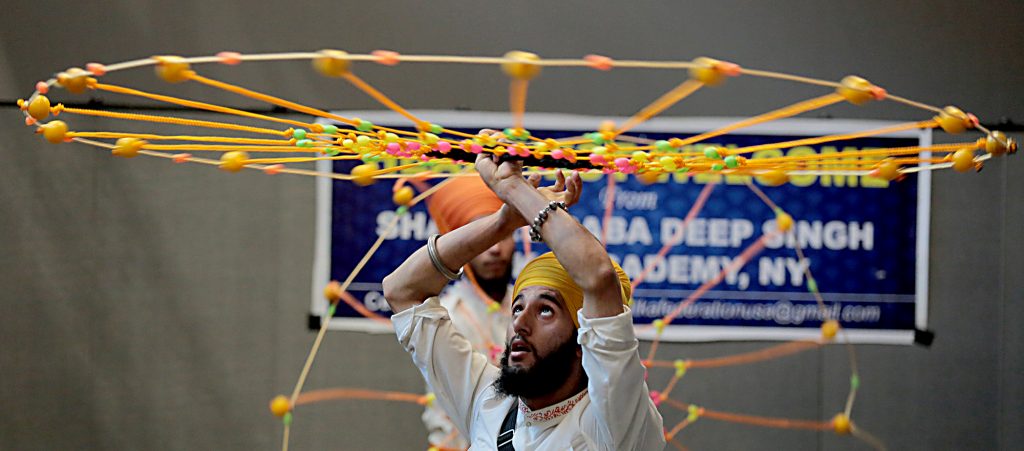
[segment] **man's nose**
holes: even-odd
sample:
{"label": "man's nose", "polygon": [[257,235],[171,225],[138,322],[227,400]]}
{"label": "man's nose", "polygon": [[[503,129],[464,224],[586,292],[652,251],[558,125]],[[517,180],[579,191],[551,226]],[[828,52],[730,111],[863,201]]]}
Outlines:
{"label": "man's nose", "polygon": [[529,318],[525,311],[518,315],[513,317],[512,321],[513,331],[517,334],[521,336],[529,336],[532,329],[532,323]]}

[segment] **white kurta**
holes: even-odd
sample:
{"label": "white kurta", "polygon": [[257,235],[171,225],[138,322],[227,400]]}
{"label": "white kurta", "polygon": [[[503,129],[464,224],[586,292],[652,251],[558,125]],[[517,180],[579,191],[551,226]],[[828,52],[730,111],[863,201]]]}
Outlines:
{"label": "white kurta", "polygon": [[[532,412],[520,405],[513,443],[517,451],[540,450],[662,450],[665,446],[662,418],[650,397],[639,355],[629,308],[624,313],[613,317],[588,319],[579,313],[580,327],[577,339],[583,350],[583,367],[589,378],[587,390],[559,404]],[[436,394],[437,402],[448,414],[462,433],[471,439],[471,449],[480,450],[494,449],[501,423],[516,399],[498,394],[492,385],[501,370],[488,362],[485,356],[474,352],[469,342],[455,331],[447,312],[436,297],[391,317],[399,340]]]}
{"label": "white kurta", "polygon": [[[440,296],[440,303],[448,312],[456,331],[469,341],[474,350],[488,356],[492,363],[497,362],[504,347],[507,326],[510,320],[509,308],[512,286],[509,286],[500,310],[492,313],[488,311],[485,301],[479,296],[469,280],[463,278],[446,287]],[[456,428],[439,405],[434,404],[426,406],[422,415],[422,419],[428,432],[428,441],[433,445],[443,445],[447,448],[468,448],[468,441],[458,434],[452,437],[452,433]],[[426,390],[433,392],[429,385]]]}

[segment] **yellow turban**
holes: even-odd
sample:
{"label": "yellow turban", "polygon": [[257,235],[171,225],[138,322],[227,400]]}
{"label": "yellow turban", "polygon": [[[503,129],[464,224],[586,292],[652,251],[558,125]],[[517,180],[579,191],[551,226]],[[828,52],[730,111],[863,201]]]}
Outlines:
{"label": "yellow turban", "polygon": [[[552,288],[558,291],[571,315],[573,321],[578,329],[579,323],[577,312],[583,307],[583,291],[572,279],[568,273],[559,262],[551,251],[535,258],[526,265],[520,273],[515,283],[512,295],[514,299],[522,289],[534,286],[543,286]],[[622,296],[623,304],[627,304],[631,296],[631,285],[628,277],[618,264],[611,262],[618,276]]]}
{"label": "yellow turban", "polygon": [[491,214],[499,210],[503,203],[485,184],[479,176],[463,176],[453,178],[447,182],[430,197],[428,203],[428,209],[438,228],[439,232],[443,234],[463,226],[477,218]]}

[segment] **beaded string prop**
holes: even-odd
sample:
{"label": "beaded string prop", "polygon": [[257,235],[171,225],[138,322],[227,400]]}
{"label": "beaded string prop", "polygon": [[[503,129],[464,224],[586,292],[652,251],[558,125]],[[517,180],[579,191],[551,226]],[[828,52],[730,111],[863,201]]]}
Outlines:
{"label": "beaded string prop", "polygon": [[[680,411],[682,421],[666,424],[665,438],[676,448],[684,449],[679,435],[700,418],[763,427],[827,431],[855,437],[880,450],[886,445],[856,424],[852,413],[860,383],[856,354],[838,318],[831,318],[808,264],[804,266],[805,287],[814,297],[824,318],[819,339],[779,343],[753,352],[702,359],[668,359],[657,356],[661,332],[697,300],[764,249],[767,241],[792,229],[795,220],[757,186],[781,186],[797,175],[851,175],[897,180],[912,172],[952,169],[959,172],[979,171],[987,159],[1017,152],[1017,143],[1002,132],[986,129],[975,116],[954,106],[937,107],[894,95],[860,77],[850,75],[837,82],[741,67],[734,63],[703,57],[688,61],[617,60],[596,54],[577,59],[543,59],[529,52],[513,51],[501,57],[406,55],[380,49],[369,54],[352,54],[337,50],[245,55],[233,52],[197,57],[160,56],[112,64],[89,63],[83,68],[70,68],[36,84],[33,94],[19,101],[26,124],[50,143],[76,142],[125,158],[144,156],[214,166],[231,173],[248,170],[350,181],[361,187],[392,178],[396,215],[344,281],[332,281],[323,290],[330,305],[290,395],[273,397],[269,410],[283,422],[282,449],[287,451],[292,424],[299,406],[334,400],[365,399],[423,404],[433,403],[434,395],[351,388],[302,391],[337,305],[343,302],[372,320],[388,323],[388,319],[366,309],[346,290],[404,213],[433,193],[444,181],[417,194],[406,182],[412,177],[446,179],[468,173],[477,154],[486,153],[523,160],[528,172],[550,173],[563,167],[607,176],[606,218],[614,206],[615,174],[629,174],[648,184],[664,177],[707,174],[752,176],[745,184],[772,210],[776,226],[746,246],[718,276],[704,283],[671,312],[643,328],[653,329],[654,337],[643,361],[650,371],[671,371],[667,385],[650,393],[658,408]],[[685,374],[730,366],[754,364],[819,348],[837,342],[844,343],[849,357],[850,375],[847,400],[830,419],[791,419],[721,411],[677,400],[671,396]],[[557,139],[535,135],[523,127],[529,85],[544,69],[606,71],[622,69],[675,71],[683,75],[679,84],[620,123],[603,122],[583,136]],[[401,64],[453,64],[498,66],[508,78],[511,124],[494,124],[505,135],[464,133],[417,116],[355,74],[356,64],[395,66]],[[822,94],[696,135],[652,142],[629,136],[629,131],[698,91],[722,85],[728,78],[741,76],[765,78],[820,87]],[[343,116],[199,74],[199,65],[307,60],[324,77],[342,79],[409,121],[409,129],[383,127],[359,118]],[[844,102],[859,105],[886,102],[901,104],[924,114],[921,120],[869,130],[734,148],[707,145],[707,140],[762,123],[795,116]],[[197,83],[310,117],[311,123],[101,82],[110,73],[151,67],[168,84]],[[854,139],[916,129],[939,129],[949,134],[976,133],[977,137],[950,144],[848,151],[841,154],[786,155],[766,151]],[[50,100],[58,89],[74,95],[93,90],[145,99],[184,109],[218,114],[218,120],[196,120],[164,114],[144,114],[67,106]],[[187,127],[195,133],[171,135],[73,129],[75,115]],[[300,165],[321,160],[351,160],[360,162],[349,173],[319,172]],[[633,281],[635,289],[680,240],[666,244]],[[682,230],[710,199],[715,183],[707,183],[685,218]],[[440,164],[461,169],[454,171],[433,170]],[[497,304],[488,299],[490,314],[498,314]],[[794,250],[799,261],[806,258],[798,244]],[[448,443],[433,444],[432,450],[448,449]]]}

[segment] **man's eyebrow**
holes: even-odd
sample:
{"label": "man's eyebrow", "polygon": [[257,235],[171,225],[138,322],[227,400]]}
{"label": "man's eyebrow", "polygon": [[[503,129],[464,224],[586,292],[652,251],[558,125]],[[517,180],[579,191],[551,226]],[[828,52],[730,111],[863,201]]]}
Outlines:
{"label": "man's eyebrow", "polygon": [[557,297],[553,294],[549,292],[543,292],[539,294],[538,293],[538,298],[544,299],[552,302],[557,303],[559,302]]}

